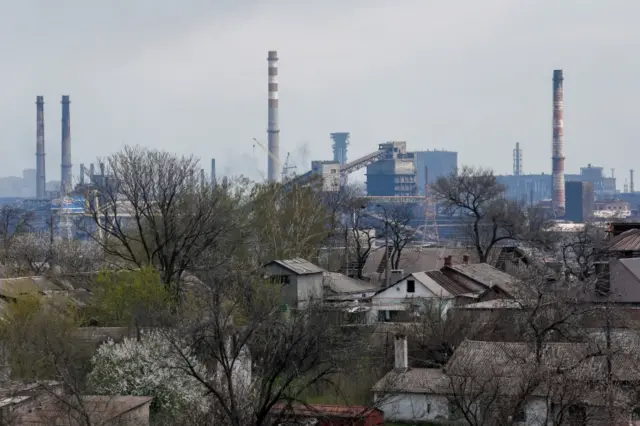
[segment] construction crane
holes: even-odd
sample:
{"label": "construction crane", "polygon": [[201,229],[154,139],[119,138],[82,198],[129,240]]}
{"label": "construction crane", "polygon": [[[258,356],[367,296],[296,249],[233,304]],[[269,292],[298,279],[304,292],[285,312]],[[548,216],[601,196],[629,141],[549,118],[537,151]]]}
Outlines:
{"label": "construction crane", "polygon": [[290,170],[294,170],[298,167],[295,165],[291,165],[289,164],[290,154],[291,153],[287,152],[286,158],[284,163],[282,167],[282,171],[281,173],[283,182],[286,179],[288,175]]}
{"label": "construction crane", "polygon": [[281,168],[281,164],[278,157],[268,150],[268,149],[265,145],[255,138],[253,138],[254,144],[254,152],[255,150],[255,144],[256,144],[262,148],[268,155],[270,157],[275,161],[277,166]]}

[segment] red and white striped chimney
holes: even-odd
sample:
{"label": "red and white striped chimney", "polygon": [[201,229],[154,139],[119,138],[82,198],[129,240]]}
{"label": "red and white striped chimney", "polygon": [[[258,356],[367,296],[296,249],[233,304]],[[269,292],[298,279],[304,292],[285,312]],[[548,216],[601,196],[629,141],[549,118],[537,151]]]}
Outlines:
{"label": "red and white striped chimney", "polygon": [[552,157],[552,187],[553,191],[552,198],[552,206],[556,216],[563,216],[565,211],[565,198],[564,153],[564,125],[563,118],[564,102],[563,79],[563,70],[554,70],[553,77],[553,126]]}
{"label": "red and white striped chimney", "polygon": [[278,83],[277,79],[278,73],[278,60],[277,51],[268,51],[268,127],[267,131],[268,135],[268,180],[272,182],[276,182],[279,174],[279,127],[278,104]]}

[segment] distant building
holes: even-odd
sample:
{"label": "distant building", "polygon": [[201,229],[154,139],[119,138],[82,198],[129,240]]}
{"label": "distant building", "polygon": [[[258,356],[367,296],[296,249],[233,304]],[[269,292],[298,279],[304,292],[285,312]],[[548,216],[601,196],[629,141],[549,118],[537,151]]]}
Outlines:
{"label": "distant building", "polygon": [[379,145],[379,150],[385,150],[389,153],[379,160],[368,165],[367,168],[367,195],[372,196],[417,196],[415,154],[406,151],[406,142],[400,141],[383,143]]}
{"label": "distant building", "polygon": [[565,193],[566,200],[565,219],[573,222],[580,223],[587,221],[593,216],[594,206],[594,200],[595,196],[594,191],[593,184],[589,182],[570,181],[565,183]]}
{"label": "distant building", "polygon": [[542,174],[514,175],[502,175],[496,176],[498,182],[506,187],[506,197],[509,199],[519,200],[523,201],[527,204],[536,204],[543,200],[551,198],[552,186],[551,174]]}
{"label": "distant building", "polygon": [[[415,152],[416,182],[418,195],[425,196],[425,185],[434,183],[438,178],[448,176],[452,173],[456,172],[458,168],[458,152],[440,150],[442,151],[433,150],[431,151],[421,151]],[[425,183],[426,171],[428,168],[429,181]]]}
{"label": "distant building", "polygon": [[565,174],[565,182],[579,181],[592,183],[596,200],[612,200],[616,195],[616,180],[612,177],[605,177],[603,167],[598,167],[588,164],[587,167],[581,167],[579,175],[573,174]]}
{"label": "distant building", "polygon": [[340,163],[333,161],[312,161],[312,173],[322,177],[322,191],[335,192],[340,190],[341,183],[340,178]]}

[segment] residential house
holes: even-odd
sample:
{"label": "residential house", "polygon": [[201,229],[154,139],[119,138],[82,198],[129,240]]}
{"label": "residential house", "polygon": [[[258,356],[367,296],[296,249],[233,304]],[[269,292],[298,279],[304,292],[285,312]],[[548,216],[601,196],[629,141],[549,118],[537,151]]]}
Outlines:
{"label": "residential house", "polygon": [[[445,423],[458,420],[464,415],[481,416],[501,424],[512,422],[519,425],[537,425],[558,424],[550,420],[562,417],[571,424],[590,425],[612,425],[610,415],[615,415],[615,424],[630,424],[638,419],[636,392],[640,383],[637,351],[617,345],[615,355],[606,356],[594,345],[583,343],[546,343],[540,352],[541,358],[537,361],[533,345],[521,342],[464,341],[456,350],[443,369],[409,368],[405,336],[396,335],[395,367],[372,388],[377,405],[385,414],[385,419],[392,421],[425,421]],[[613,385],[607,387],[608,365],[612,370]],[[612,403],[608,407],[605,389],[609,389]]]}
{"label": "residential house", "polygon": [[474,289],[478,294],[477,301],[507,298],[516,298],[527,297],[531,295],[531,291],[521,280],[514,276],[502,271],[488,263],[470,263],[468,257],[463,257],[463,263],[454,263],[451,256],[446,256],[444,266],[441,270],[443,275],[462,286]]}
{"label": "residential house", "polygon": [[467,286],[450,279],[437,269],[432,271],[416,272],[408,274],[392,285],[378,291],[371,299],[372,315],[380,321],[389,321],[410,320],[412,311],[427,308],[431,301],[438,301],[437,307],[444,315],[448,309],[454,305],[457,297],[480,292],[485,288],[475,285]]}
{"label": "residential house", "polygon": [[144,396],[106,396],[88,395],[78,396],[66,394],[62,384],[54,382],[4,382],[0,391],[0,424],[12,424],[30,426],[53,424],[63,426],[77,426],[87,423],[83,417],[87,416],[92,424],[99,424],[107,426],[140,426],[149,425],[149,410],[152,398]]}
{"label": "residential house", "polygon": [[279,281],[282,285],[282,292],[284,303],[293,308],[301,308],[307,305],[310,301],[321,299],[323,294],[323,283],[325,271],[321,268],[304,259],[298,258],[286,260],[275,260],[270,262],[263,266],[264,277]]}

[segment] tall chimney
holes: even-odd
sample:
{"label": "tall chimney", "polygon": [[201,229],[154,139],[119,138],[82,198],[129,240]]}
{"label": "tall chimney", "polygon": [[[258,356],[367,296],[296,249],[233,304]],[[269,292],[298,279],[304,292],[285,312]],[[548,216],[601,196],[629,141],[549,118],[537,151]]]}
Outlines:
{"label": "tall chimney", "polygon": [[522,173],[522,151],[520,148],[519,142],[517,142],[515,148],[513,152],[513,156],[514,160],[513,165],[513,175],[516,176],[520,176]]}
{"label": "tall chimney", "polygon": [[80,179],[80,184],[83,185],[85,184],[85,168],[83,163],[81,163],[80,166],[80,176],[79,181]]}
{"label": "tall chimney", "polygon": [[211,160],[211,176],[210,176],[212,184],[215,184],[216,180],[216,161],[213,157]]}
{"label": "tall chimney", "polygon": [[95,172],[95,167],[93,163],[90,164],[89,173],[89,179],[91,183],[93,183]]}
{"label": "tall chimney", "polygon": [[564,148],[564,127],[563,118],[564,102],[563,79],[563,70],[554,70],[553,77],[553,131],[552,154],[552,185],[553,189],[552,202],[553,209],[557,216],[563,216],[565,211],[565,203]]}
{"label": "tall chimney", "polygon": [[65,195],[71,191],[72,187],[72,175],[71,152],[70,118],[70,99],[68,95],[64,95],[61,102],[62,106],[62,153],[61,176],[61,192]]}
{"label": "tall chimney", "polygon": [[278,87],[277,78],[278,72],[277,61],[278,63],[277,51],[268,51],[268,127],[267,131],[268,135],[268,180],[272,182],[276,182],[279,174],[278,166],[279,160],[279,130],[278,107]]}
{"label": "tall chimney", "polygon": [[200,170],[200,184],[201,188],[204,188],[205,186],[206,181],[205,174],[205,170],[206,169],[202,168]]}
{"label": "tall chimney", "polygon": [[37,104],[37,128],[36,165],[36,198],[45,198],[46,189],[45,153],[44,130],[44,103],[43,96],[37,96],[36,106]]}
{"label": "tall chimney", "polygon": [[104,162],[100,162],[99,165],[100,170],[100,174],[101,178],[104,178],[105,174],[105,164]]}
{"label": "tall chimney", "polygon": [[634,193],[634,171],[632,168],[630,171],[629,192],[631,193]]}
{"label": "tall chimney", "polygon": [[408,349],[407,340],[406,336],[401,334],[396,334],[394,341],[394,369],[408,369]]}

